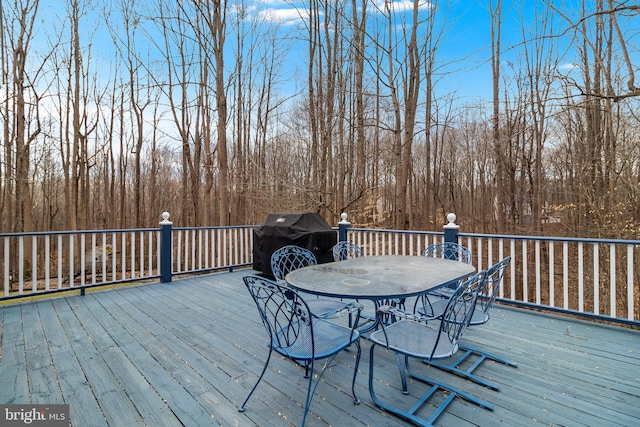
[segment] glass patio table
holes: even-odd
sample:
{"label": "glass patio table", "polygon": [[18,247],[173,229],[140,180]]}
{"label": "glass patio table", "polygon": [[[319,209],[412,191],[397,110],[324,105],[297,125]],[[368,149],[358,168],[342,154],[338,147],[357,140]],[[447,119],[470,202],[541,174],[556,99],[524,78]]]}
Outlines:
{"label": "glass patio table", "polygon": [[[475,272],[475,267],[468,264],[452,260],[420,256],[402,256],[387,255],[383,256],[366,256],[340,261],[309,266],[295,270],[286,275],[285,279],[292,288],[305,293],[326,297],[374,301],[376,311],[380,305],[392,300],[403,300],[407,298],[420,295],[432,289],[446,285],[464,278]],[[374,329],[381,319],[376,314],[374,324],[366,330]]]}

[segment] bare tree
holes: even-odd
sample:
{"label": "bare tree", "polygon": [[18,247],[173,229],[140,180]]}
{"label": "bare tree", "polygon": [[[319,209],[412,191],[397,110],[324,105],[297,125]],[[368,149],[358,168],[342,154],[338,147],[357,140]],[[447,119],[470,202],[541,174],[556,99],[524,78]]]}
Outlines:
{"label": "bare tree", "polygon": [[498,234],[502,232],[504,221],[504,195],[505,191],[504,184],[504,169],[500,163],[503,151],[503,146],[500,133],[500,68],[501,52],[502,0],[497,0],[494,6],[494,0],[489,0],[489,5],[491,20],[491,58],[492,80],[493,108],[492,114],[494,155],[497,163],[496,172],[496,209],[495,216]]}
{"label": "bare tree", "polygon": [[[549,135],[547,119],[550,114],[549,105],[552,95],[552,84],[554,75],[558,66],[554,45],[550,36],[554,33],[550,9],[545,7],[539,16],[536,9],[533,20],[530,16],[521,18],[524,44],[523,49],[524,63],[522,69],[526,74],[526,92],[520,100],[526,100],[528,107],[527,121],[524,131],[530,146],[523,149],[523,167],[526,171],[529,191],[527,199],[531,205],[532,223],[535,232],[540,233],[542,229],[541,215],[545,197],[544,186],[543,147]],[[533,22],[534,34],[526,35],[525,30],[527,22]]]}
{"label": "bare tree", "polygon": [[[217,140],[216,148],[217,154],[217,161],[218,184],[216,200],[217,201],[218,221],[219,225],[229,225],[229,168],[227,134],[228,119],[227,92],[228,82],[225,67],[225,50],[227,31],[228,0],[215,0],[203,3],[197,0],[193,2],[197,12],[201,18],[207,33],[201,34],[211,43],[202,48],[211,48],[211,53],[214,85],[213,89],[215,93],[216,123],[215,127]],[[197,32],[203,29],[196,29]]]}
{"label": "bare tree", "polygon": [[[15,150],[15,158],[8,151],[8,160],[16,160],[5,172],[6,176],[11,177],[11,169],[15,168],[15,174],[10,179],[15,185],[9,183],[8,190],[15,189],[15,194],[10,193],[9,198],[15,197],[15,212],[13,216],[12,231],[32,231],[34,226],[32,191],[30,184],[30,161],[32,145],[41,131],[41,126],[39,112],[39,96],[36,92],[35,83],[40,70],[31,70],[27,69],[32,38],[39,4],[38,0],[32,0],[15,4],[16,8],[9,10],[8,18],[12,24],[7,30],[12,55],[10,64],[11,70],[11,96],[7,96],[6,108],[4,113],[5,121],[5,146],[11,150]],[[10,128],[9,121],[11,117],[15,127]],[[5,15],[1,18],[6,22]],[[7,101],[12,98],[11,104]],[[11,206],[10,202],[7,207]]]}
{"label": "bare tree", "polygon": [[143,224],[145,217],[143,211],[145,193],[142,178],[142,161],[143,145],[145,141],[145,109],[150,106],[152,99],[150,94],[151,80],[147,72],[149,65],[142,62],[148,55],[138,49],[137,39],[143,19],[135,0],[120,0],[118,4],[119,14],[122,18],[123,32],[110,26],[111,34],[117,50],[122,58],[122,62],[127,71],[128,104],[130,108],[133,139],[133,147],[132,152],[134,160],[133,204],[134,208],[133,216],[135,226],[140,228]]}

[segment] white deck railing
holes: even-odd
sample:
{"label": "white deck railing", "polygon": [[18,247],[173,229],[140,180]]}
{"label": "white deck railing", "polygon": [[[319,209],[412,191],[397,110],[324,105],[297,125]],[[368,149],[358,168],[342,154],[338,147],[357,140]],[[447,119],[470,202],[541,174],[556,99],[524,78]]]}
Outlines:
{"label": "white deck railing", "polygon": [[[640,325],[640,241],[472,234],[456,232],[455,239],[472,250],[476,267],[484,270],[506,256],[512,256],[512,261],[503,281],[499,296],[505,302],[567,312],[596,318]],[[163,227],[151,229],[105,230],[41,233],[0,233],[0,275],[2,282],[0,301],[68,290],[126,282],[156,281],[162,277]],[[169,259],[169,280],[176,275],[192,274],[251,265],[254,226],[173,228],[169,225],[168,234],[171,243]],[[398,255],[421,255],[427,246],[443,240],[445,233],[354,228],[346,227],[346,239],[362,247],[366,256],[393,254]]]}
{"label": "white deck railing", "polygon": [[[478,270],[486,269],[504,257],[511,256],[512,261],[501,286],[499,297],[505,301],[528,306],[533,306],[606,319],[626,320],[632,323],[640,322],[640,241],[496,235],[457,233],[457,241],[471,250]],[[443,241],[444,233],[350,228],[347,239],[362,247],[365,255],[421,255],[428,245]]]}
{"label": "white deck railing", "polygon": [[[157,281],[161,276],[162,230],[158,229],[143,229],[22,233],[0,233],[0,275],[2,282],[0,301],[4,300],[77,289],[83,292],[86,288],[126,282]],[[252,226],[237,227],[218,227],[174,228],[170,230],[171,252],[169,263],[172,276],[205,272],[220,269],[227,269],[251,263]]]}

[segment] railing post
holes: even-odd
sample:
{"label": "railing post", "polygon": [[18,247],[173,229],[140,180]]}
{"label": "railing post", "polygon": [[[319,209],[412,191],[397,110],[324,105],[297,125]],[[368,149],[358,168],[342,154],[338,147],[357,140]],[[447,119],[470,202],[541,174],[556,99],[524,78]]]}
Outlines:
{"label": "railing post", "polygon": [[350,226],[350,222],[347,221],[347,214],[343,212],[342,214],[341,212],[341,220],[338,224],[339,233],[338,234],[338,240],[341,241],[347,241],[347,232]]}
{"label": "railing post", "polygon": [[160,223],[161,228],[160,239],[161,250],[160,255],[160,262],[161,282],[167,283],[172,281],[172,223],[169,219],[170,215],[168,212],[163,212],[162,215],[163,220]]}
{"label": "railing post", "polygon": [[458,243],[458,237],[459,225],[455,224],[456,216],[454,213],[449,213],[447,216],[448,223],[444,227],[444,242]]}

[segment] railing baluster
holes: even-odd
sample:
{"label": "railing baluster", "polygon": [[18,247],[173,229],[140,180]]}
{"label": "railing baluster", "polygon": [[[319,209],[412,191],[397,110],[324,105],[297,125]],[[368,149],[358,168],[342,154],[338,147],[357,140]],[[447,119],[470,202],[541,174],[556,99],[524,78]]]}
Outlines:
{"label": "railing baluster", "polygon": [[515,249],[515,240],[511,239],[510,242],[510,248],[512,260],[511,263],[511,272],[512,272],[511,276],[510,299],[516,300],[516,273],[515,267],[517,260]]}
{"label": "railing baluster", "polygon": [[614,244],[610,244],[610,293],[609,291],[610,299],[610,316],[616,317],[616,304],[617,300],[616,287],[616,252]]}
{"label": "railing baluster", "polygon": [[121,250],[121,271],[122,269],[121,276],[122,280],[126,280],[127,279],[126,275],[127,265],[126,237],[127,235],[126,233],[122,233]]}
{"label": "railing baluster", "polygon": [[19,293],[21,296],[24,292],[24,237],[20,235],[19,240],[19,272],[18,276],[19,286]]}
{"label": "railing baluster", "polygon": [[139,247],[140,245],[138,264],[139,262],[139,277],[142,277],[141,278],[145,276],[145,242],[144,238],[145,232],[141,231],[137,234],[139,234]]}
{"label": "railing baluster", "polygon": [[35,293],[37,292],[37,281],[38,277],[37,262],[37,236],[33,235],[32,238],[32,251],[31,255],[32,261],[32,271],[31,275],[32,287],[32,292]]}
{"label": "railing baluster", "polygon": [[157,264],[156,270],[157,274],[161,275],[161,263],[162,251],[161,240],[162,242],[161,235],[162,231],[156,231],[158,232],[154,233],[156,236],[156,266]]}
{"label": "railing baluster", "polygon": [[[499,257],[500,260],[504,258],[504,239],[500,238],[498,241],[498,245]],[[499,294],[500,298],[504,298],[504,279],[502,283],[501,282],[500,290]],[[509,275],[513,276],[513,270],[511,270],[511,274]],[[511,268],[513,269],[513,265]]]}
{"label": "railing baluster", "polygon": [[85,234],[80,234],[80,285],[83,286],[85,285],[85,277],[86,257],[86,238]]}
{"label": "railing baluster", "polygon": [[184,266],[183,271],[185,272],[189,271],[192,267],[190,263],[191,257],[191,241],[190,239],[193,233],[193,230],[185,230],[184,237]]}
{"label": "railing baluster", "polygon": [[627,308],[627,320],[634,320],[635,307],[634,304],[634,287],[633,283],[634,275],[634,258],[633,245],[628,244],[627,247]]}
{"label": "railing baluster", "polygon": [[10,244],[9,246],[10,241],[10,237],[6,237],[2,240],[4,240],[4,297],[8,297],[10,293],[11,274],[10,273]]}
{"label": "railing baluster", "polygon": [[600,303],[599,281],[600,283],[599,274],[599,244],[596,243],[593,248],[594,253],[593,254],[593,265],[594,275],[593,282],[594,304],[594,308],[593,310],[595,314],[600,314],[600,306],[599,301]]}
{"label": "railing baluster", "polygon": [[[239,248],[237,244],[235,245],[232,244],[231,246],[233,249],[233,253],[234,255],[232,260],[231,265],[234,265],[239,264]],[[233,241],[238,242],[238,229],[232,229],[234,237]]]}
{"label": "railing baluster", "polygon": [[565,310],[568,309],[569,303],[568,305],[569,291],[569,279],[568,258],[569,254],[568,253],[568,243],[564,241],[563,246],[563,307]]}
{"label": "railing baluster", "polygon": [[175,256],[176,264],[176,273],[182,272],[181,267],[181,260],[182,254],[181,250],[182,246],[182,230],[178,230],[177,237],[177,244]]}
{"label": "railing baluster", "polygon": [[210,231],[208,229],[204,231],[204,247],[205,251],[204,255],[205,263],[205,269],[209,269],[211,264],[210,255],[211,250],[209,241]]}
{"label": "railing baluster", "polygon": [[578,246],[578,288],[579,292],[578,305],[578,310],[583,313],[584,310],[584,283],[583,276],[584,272],[583,263],[583,243],[579,241]]}
{"label": "railing baluster", "polygon": [[131,238],[130,259],[131,262],[130,267],[130,278],[132,279],[136,278],[136,266],[135,262],[136,250],[136,234],[133,230],[131,233]]}
{"label": "railing baluster", "polygon": [[185,264],[185,272],[196,270],[196,251],[197,247],[196,244],[196,240],[197,230],[189,230],[189,238],[188,246],[189,244],[188,258]]}
{"label": "railing baluster", "polygon": [[112,272],[111,276],[113,281],[117,281],[117,236],[115,232],[113,232],[112,235],[111,248],[112,252],[111,256],[112,260]]}
{"label": "railing baluster", "polygon": [[75,252],[75,239],[73,234],[69,234],[69,287],[75,287],[75,258],[74,260],[75,255],[74,250]]}
{"label": "railing baluster", "polygon": [[149,276],[153,277],[155,276],[154,261],[155,254],[157,253],[155,244],[155,240],[157,236],[155,231],[150,231],[147,233],[148,237],[148,272]]}
{"label": "railing baluster", "polygon": [[541,304],[541,260],[540,241],[535,241],[535,270],[536,274],[535,281],[535,298],[536,304]]}
{"label": "railing baluster", "polygon": [[522,240],[522,268],[523,272],[522,276],[523,298],[524,303],[529,301],[528,293],[528,263],[527,244],[527,240]]}
{"label": "railing baluster", "polygon": [[97,256],[96,249],[96,236],[95,234],[91,234],[91,271],[92,277],[91,281],[92,285],[95,285],[96,281],[96,260]]}
{"label": "railing baluster", "polygon": [[51,236],[46,234],[45,239],[45,246],[44,250],[45,258],[44,262],[45,262],[44,268],[45,280],[45,291],[50,291],[50,253],[51,255],[50,240]]}
{"label": "railing baluster", "polygon": [[106,283],[107,279],[107,270],[108,272],[107,264],[107,260],[108,256],[107,251],[107,244],[106,233],[102,232],[101,235],[101,248],[102,246],[101,255],[101,273],[102,283]]}
{"label": "railing baluster", "polygon": [[217,268],[218,264],[217,262],[218,246],[217,248],[218,242],[217,234],[219,230],[220,229],[215,229],[211,230],[211,268]]}
{"label": "railing baluster", "polygon": [[549,301],[549,306],[555,307],[555,262],[554,245],[554,241],[549,241]]}
{"label": "railing baluster", "polygon": [[223,259],[225,264],[227,263],[229,259],[228,252],[228,234],[225,229],[222,234],[223,234],[223,243],[222,247],[223,253]]}
{"label": "railing baluster", "polygon": [[63,248],[63,241],[62,236],[60,233],[57,237],[57,251],[58,255],[57,272],[57,289],[61,289],[63,286],[63,264],[62,260]]}

